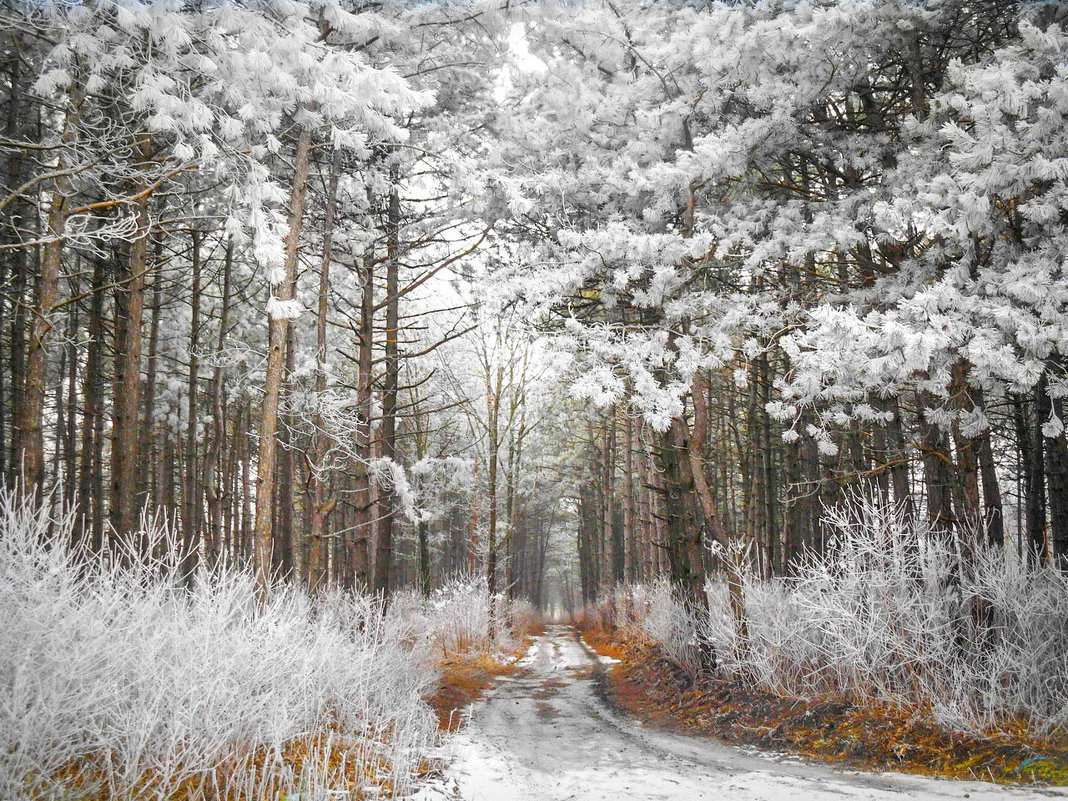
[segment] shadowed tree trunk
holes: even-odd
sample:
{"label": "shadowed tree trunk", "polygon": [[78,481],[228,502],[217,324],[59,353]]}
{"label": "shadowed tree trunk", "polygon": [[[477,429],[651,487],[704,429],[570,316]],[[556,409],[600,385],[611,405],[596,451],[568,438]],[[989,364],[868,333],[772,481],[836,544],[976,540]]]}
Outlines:
{"label": "shadowed tree trunk", "polygon": [[[140,506],[137,479],[140,456],[140,418],[142,343],[142,327],[148,258],[150,227],[149,211],[150,193],[147,187],[142,187],[134,203],[137,225],[135,237],[130,246],[128,275],[125,284],[122,348],[116,359],[122,373],[115,385],[111,463],[111,524],[118,539],[128,541],[135,550],[133,555],[138,558],[146,557],[148,544],[143,532],[132,542],[130,538],[138,528]],[[140,143],[140,156],[147,162],[151,157],[150,143],[147,138]]]}
{"label": "shadowed tree trunk", "polygon": [[1034,389],[1034,410],[1029,439],[1030,448],[1028,477],[1026,498],[1027,510],[1027,550],[1029,561],[1032,565],[1045,564],[1048,558],[1046,539],[1046,511],[1045,438],[1042,431],[1043,424],[1048,419],[1051,408],[1048,394],[1046,390],[1046,381],[1043,376]]}
{"label": "shadowed tree trunk", "polygon": [[327,335],[333,236],[335,223],[340,162],[340,154],[335,151],[332,156],[327,188],[319,289],[318,294],[315,385],[317,403],[313,418],[314,429],[312,451],[308,472],[310,512],[309,549],[305,581],[313,592],[323,585],[327,577],[326,524],[336,501],[329,493],[326,461],[331,444],[321,409],[327,386]]}
{"label": "shadowed tree trunk", "polygon": [[[57,303],[66,224],[72,209],[71,195],[73,191],[69,178],[63,174],[69,168],[67,152],[77,141],[81,110],[81,93],[73,87],[68,94],[68,106],[64,120],[56,170],[47,217],[47,241],[43,249],[36,289],[36,298],[28,343],[25,354],[25,366],[14,428],[14,473],[22,472],[19,484],[23,497],[41,502],[44,489],[45,468],[43,426],[47,376],[48,345],[53,327],[53,314]],[[16,320],[15,338],[21,342],[22,331]],[[16,376],[16,388],[20,384]]]}
{"label": "shadowed tree trunk", "polygon": [[274,568],[281,577],[288,579],[301,565],[300,553],[303,539],[294,528],[294,463],[292,451],[292,436],[293,418],[290,409],[292,390],[291,377],[295,369],[295,346],[293,326],[289,326],[286,335],[285,371],[281,393],[282,407],[280,414],[281,428],[278,434],[279,450],[276,463],[276,494],[275,503],[276,519],[273,554]]}
{"label": "shadowed tree trunk", "polygon": [[[269,316],[269,339],[264,396],[261,409],[255,516],[252,535],[254,543],[254,566],[259,594],[264,598],[269,583],[272,564],[273,538],[272,524],[279,402],[285,364],[285,351],[291,310],[275,308]],[[285,243],[284,277],[277,288],[277,299],[283,303],[291,302],[295,295],[300,235],[303,224],[307,179],[309,174],[312,139],[310,128],[303,127],[300,132],[296,149],[289,208],[289,227]]]}
{"label": "shadowed tree trunk", "polygon": [[[382,458],[395,462],[397,455],[396,435],[397,427],[397,396],[400,370],[398,336],[399,321],[400,201],[396,166],[390,168],[392,186],[389,196],[386,227],[387,244],[386,279],[386,302],[385,359],[381,398],[382,418],[378,434]],[[391,480],[382,494],[379,505],[379,522],[374,563],[374,590],[384,596],[390,592],[390,574],[393,551],[393,531],[396,512],[394,486]]]}
{"label": "shadowed tree trunk", "polygon": [[[1049,518],[1050,542],[1054,563],[1062,570],[1068,570],[1068,446],[1063,432],[1054,437],[1046,438],[1045,449],[1045,465],[1048,483],[1050,513]],[[1063,399],[1057,398],[1050,402],[1059,419],[1064,420]]]}
{"label": "shadowed tree trunk", "polygon": [[182,572],[190,581],[199,564],[201,538],[199,521],[201,491],[198,466],[198,403],[201,291],[201,246],[202,238],[200,230],[194,228],[191,232],[191,306],[187,400],[187,426],[184,457],[184,487],[182,521],[184,560]]}
{"label": "shadowed tree trunk", "polygon": [[103,507],[102,466],[104,385],[103,372],[105,261],[103,257],[93,257],[92,287],[87,330],[88,338],[83,395],[82,429],[78,495],[79,521],[76,528],[79,540],[85,541],[94,553],[99,553],[103,547]]}
{"label": "shadowed tree trunk", "polygon": [[208,505],[208,526],[206,530],[206,560],[209,568],[215,569],[223,561],[224,547],[224,498],[231,494],[227,492],[227,474],[225,470],[221,482],[217,476],[218,467],[226,435],[226,405],[224,395],[224,371],[222,365],[228,332],[232,284],[233,241],[227,243],[223,266],[223,280],[218,337],[216,341],[215,358],[211,387],[212,426],[208,448],[205,456],[203,473]]}

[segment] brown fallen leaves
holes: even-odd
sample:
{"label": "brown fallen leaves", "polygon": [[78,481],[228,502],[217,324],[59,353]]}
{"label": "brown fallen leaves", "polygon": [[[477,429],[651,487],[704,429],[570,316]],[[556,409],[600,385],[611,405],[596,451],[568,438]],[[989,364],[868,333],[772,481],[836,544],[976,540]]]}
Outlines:
{"label": "brown fallen leaves", "polygon": [[441,673],[437,689],[427,700],[437,715],[440,731],[455,731],[462,723],[464,709],[479,698],[491,687],[497,677],[512,674],[518,669],[514,657],[504,660],[485,653],[451,654],[442,658],[439,665]]}
{"label": "brown fallen leaves", "polygon": [[[123,797],[154,797],[177,801],[259,801],[286,797],[281,788],[289,784],[286,777],[314,776],[317,783],[347,793],[354,799],[388,797],[393,794],[392,766],[382,754],[380,746],[389,739],[389,732],[369,732],[363,737],[346,736],[339,728],[329,724],[326,731],[289,739],[278,748],[266,746],[245,749],[235,743],[232,753],[207,769],[187,772],[179,768],[168,772],[148,771],[116,788],[108,780],[110,760],[102,755],[72,761],[54,774],[54,785],[62,788],[66,796],[98,801],[113,798],[116,791]],[[428,764],[420,767],[420,772],[433,768]]]}
{"label": "brown fallen leaves", "polygon": [[1040,740],[1019,735],[976,736],[937,726],[928,710],[856,703],[842,698],[796,699],[750,688],[737,679],[721,676],[694,681],[662,656],[654,645],[630,640],[619,633],[600,629],[584,632],[585,639],[599,652],[623,660],[608,671],[607,682],[612,700],[632,715],[665,729],[714,737],[721,741],[795,753],[812,759],[877,770],[891,770],[954,778],[1013,783],[1068,785],[1068,739],[1063,735]]}

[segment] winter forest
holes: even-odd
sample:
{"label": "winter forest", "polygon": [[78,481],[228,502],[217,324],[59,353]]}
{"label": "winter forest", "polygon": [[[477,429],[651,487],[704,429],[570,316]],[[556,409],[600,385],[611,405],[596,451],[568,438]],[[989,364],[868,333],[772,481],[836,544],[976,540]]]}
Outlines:
{"label": "winter forest", "polygon": [[0,791],[3,799],[689,799],[1034,797],[1068,781],[1068,6],[1004,0],[451,0],[8,0],[0,9]]}

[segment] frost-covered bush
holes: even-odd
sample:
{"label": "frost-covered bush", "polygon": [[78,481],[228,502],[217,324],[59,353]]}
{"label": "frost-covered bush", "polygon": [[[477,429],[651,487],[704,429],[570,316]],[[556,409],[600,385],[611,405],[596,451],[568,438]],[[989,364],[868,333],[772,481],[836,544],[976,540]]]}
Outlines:
{"label": "frost-covered bush", "polygon": [[699,654],[696,647],[699,621],[693,611],[684,604],[667,581],[659,580],[650,586],[646,594],[647,614],[640,622],[640,629],[643,634],[658,644],[667,658],[692,675],[696,675],[700,666]]}
{"label": "frost-covered bush", "polygon": [[597,604],[583,610],[583,627],[623,630],[630,637],[656,644],[664,657],[691,675],[696,676],[702,668],[702,658],[698,645],[700,633],[707,632],[708,624],[684,604],[666,579],[661,578],[649,584],[618,585]]}
{"label": "frost-covered bush", "polygon": [[385,615],[373,599],[336,592],[313,600],[300,591],[276,588],[263,606],[257,605],[253,576],[237,569],[199,577],[190,591],[160,576],[168,562],[119,567],[120,559],[92,560],[68,553],[72,519],[51,519],[0,495],[0,787],[1,798],[165,798],[182,790],[188,797],[333,799],[374,778],[401,791],[410,785],[413,766],[435,737],[435,721],[421,697],[435,678],[428,650],[407,618]]}
{"label": "frost-covered bush", "polygon": [[526,599],[513,599],[508,601],[507,614],[512,637],[517,638],[540,631],[543,625],[542,616],[538,609]]}
{"label": "frost-covered bush", "polygon": [[457,579],[431,593],[430,597],[425,599],[416,590],[405,590],[394,594],[391,600],[389,616],[403,621],[420,632],[421,640],[442,655],[491,650],[489,639],[489,604],[484,582]]}
{"label": "frost-covered bush", "polygon": [[391,597],[389,617],[405,621],[409,627],[418,631],[420,639],[436,648],[442,656],[461,654],[491,654],[514,645],[516,639],[534,629],[540,621],[539,613],[526,601],[509,599],[501,593],[495,598],[494,611],[496,622],[491,637],[489,595],[486,582],[483,578],[456,577],[435,590],[425,599],[414,590],[400,592]]}
{"label": "frost-covered bush", "polygon": [[665,582],[620,590],[610,603],[618,609],[625,594],[638,622],[626,624],[633,633],[656,642],[668,658],[693,674],[699,665],[696,644],[699,625],[711,637],[724,670],[756,686],[796,697],[837,696],[922,709],[944,725],[971,731],[991,731],[1022,721],[1036,734],[1068,728],[1068,576],[1053,567],[1029,568],[1012,549],[995,549],[974,545],[963,551],[960,543],[931,535],[920,523],[906,526],[897,511],[865,500],[828,512],[825,520],[831,545],[825,557],[805,556],[791,577],[765,581],[748,576],[745,589],[749,641],[740,649],[724,582],[713,578],[707,585],[711,614],[697,621]]}
{"label": "frost-covered bush", "polygon": [[1023,718],[1036,733],[1068,726],[1068,577],[1053,567],[1028,568],[1011,549],[995,549],[976,545],[962,552],[961,543],[933,535],[920,524],[907,527],[895,510],[864,501],[828,512],[825,520],[833,544],[826,559],[806,558],[792,578],[749,583],[747,590],[750,641],[748,651],[735,655],[753,681],[777,691],[802,696],[835,693],[859,699],[927,707],[941,723],[968,730],[994,729],[1010,720]]}

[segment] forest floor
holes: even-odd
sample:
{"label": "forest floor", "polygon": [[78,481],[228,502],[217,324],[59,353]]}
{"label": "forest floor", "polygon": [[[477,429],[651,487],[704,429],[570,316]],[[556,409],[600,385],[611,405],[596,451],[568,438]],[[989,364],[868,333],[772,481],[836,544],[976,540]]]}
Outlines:
{"label": "forest floor", "polygon": [[[636,662],[618,662],[610,656],[598,656],[570,626],[551,626],[543,636],[537,636],[513,670],[492,677],[493,683],[463,716],[466,724],[449,735],[439,757],[447,766],[441,779],[430,783],[418,794],[419,801],[446,798],[486,801],[661,799],[668,801],[729,798],[744,801],[804,798],[816,801],[851,799],[1012,799],[1068,798],[1065,790],[1039,787],[1008,787],[976,781],[955,781],[898,773],[869,773],[803,760],[797,756],[732,745],[663,726],[645,709],[650,725],[621,712],[616,704],[619,676],[634,670]],[[637,714],[642,708],[635,690],[629,702]],[[634,659],[627,652],[619,652],[624,659]]]}
{"label": "forest floor", "polygon": [[511,675],[519,670],[518,662],[534,642],[536,637],[544,635],[545,627],[538,622],[519,632],[520,643],[511,649],[493,653],[478,650],[453,652],[442,655],[438,661],[440,676],[434,693],[426,699],[437,716],[440,732],[453,732],[459,728],[470,705],[482,698],[485,693],[495,685],[497,679]]}
{"label": "forest floor", "polygon": [[583,633],[597,651],[611,655],[619,660],[604,676],[609,700],[639,720],[668,731],[709,736],[728,743],[796,754],[808,759],[836,763],[868,770],[888,770],[957,779],[977,779],[1007,784],[1068,785],[1068,741],[1051,739],[1037,740],[1021,734],[980,737],[934,725],[926,711],[854,703],[840,698],[809,700],[785,697],[749,688],[744,683],[719,676],[694,679],[663,657],[655,645],[634,641],[602,629]]}
{"label": "forest floor", "polygon": [[463,721],[465,710],[473,703],[482,698],[486,691],[493,687],[497,679],[514,674],[518,669],[515,659],[501,659],[494,655],[481,653],[472,655],[464,654],[455,654],[445,657],[440,664],[441,673],[436,691],[427,700],[437,715],[440,730],[444,732],[456,731]]}

